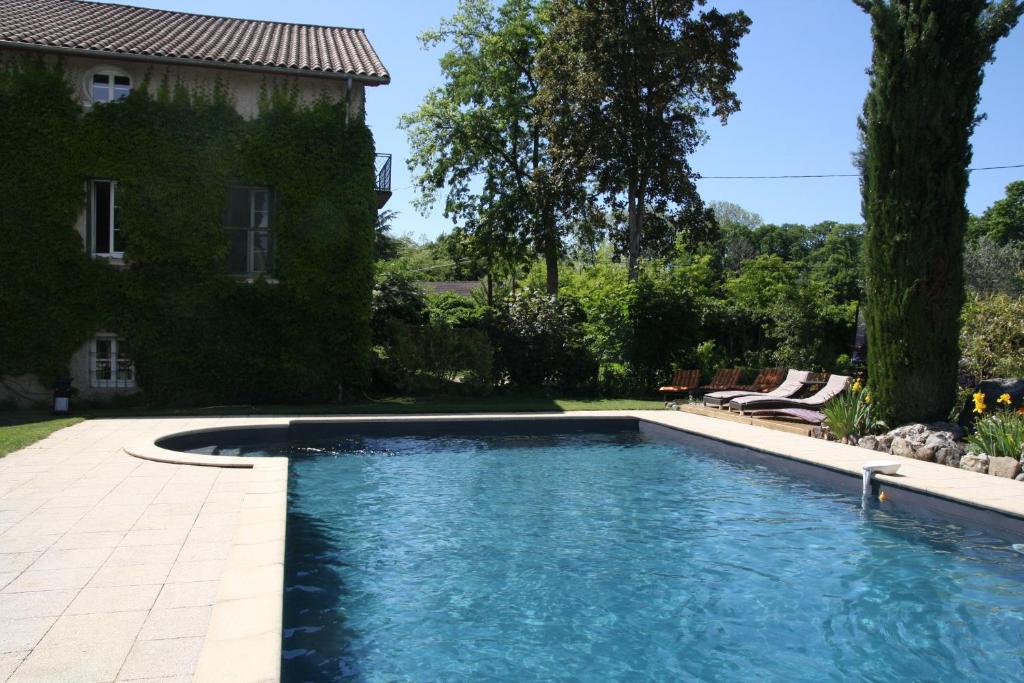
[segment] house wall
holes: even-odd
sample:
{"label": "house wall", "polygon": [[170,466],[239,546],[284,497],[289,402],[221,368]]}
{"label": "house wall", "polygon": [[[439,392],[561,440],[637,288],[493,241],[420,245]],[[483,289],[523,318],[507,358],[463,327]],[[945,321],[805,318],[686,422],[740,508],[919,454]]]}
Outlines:
{"label": "house wall", "polygon": [[[130,76],[133,88],[140,87],[147,79],[152,87],[158,87],[166,79],[172,84],[180,83],[191,89],[212,89],[217,82],[226,85],[239,114],[248,119],[258,117],[260,96],[264,89],[278,87],[295,88],[301,101],[308,104],[323,96],[335,101],[348,100],[351,114],[355,116],[361,113],[365,97],[364,83],[354,79],[350,83],[348,78],[299,75],[265,71],[249,71],[238,68],[170,64],[112,57],[60,56],[48,54],[44,58],[54,61],[62,59],[73,87],[83,107],[91,107],[90,86],[92,75],[98,71],[105,70]],[[0,60],[39,55],[35,50],[0,49]]]}
{"label": "house wall", "polygon": [[[181,84],[190,89],[212,90],[217,83],[226,86],[236,110],[243,117],[250,120],[258,117],[261,93],[274,87],[294,88],[301,103],[311,103],[324,96],[336,102],[348,101],[350,116],[358,116],[362,111],[365,99],[365,85],[354,79],[259,72],[212,66],[197,66],[157,63],[103,56],[94,57],[43,55],[49,61],[63,61],[72,89],[85,109],[92,107],[91,92],[92,75],[101,70],[130,77],[133,90],[148,82],[150,88],[158,88],[166,79],[171,85]],[[76,400],[92,403],[107,403],[116,397],[140,393],[137,387],[95,387],[91,385],[90,360],[91,340],[87,340],[72,356],[69,365]],[[52,389],[42,384],[34,375],[0,377],[0,403],[13,403],[23,408],[50,404]],[[14,59],[41,55],[35,50],[0,49],[0,63]],[[85,249],[88,221],[84,208],[73,227],[81,238]]]}

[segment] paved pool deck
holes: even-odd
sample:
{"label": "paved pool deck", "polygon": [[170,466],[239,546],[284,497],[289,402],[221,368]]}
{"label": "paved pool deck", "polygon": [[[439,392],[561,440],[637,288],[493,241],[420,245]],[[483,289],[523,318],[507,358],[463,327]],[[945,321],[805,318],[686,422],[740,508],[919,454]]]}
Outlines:
{"label": "paved pool deck", "polygon": [[[279,678],[287,479],[287,461],[283,458],[254,459],[185,455],[162,450],[152,444],[157,437],[186,430],[289,422],[289,417],[91,420],[57,432],[34,445],[0,459],[0,681],[273,681]],[[882,458],[901,462],[899,477],[878,476],[881,482],[1024,519],[1024,484],[1012,481],[739,423],[675,411],[570,412],[561,415],[634,416],[647,421],[858,476],[865,462]],[[521,415],[437,416],[440,420],[464,417],[525,417]]]}

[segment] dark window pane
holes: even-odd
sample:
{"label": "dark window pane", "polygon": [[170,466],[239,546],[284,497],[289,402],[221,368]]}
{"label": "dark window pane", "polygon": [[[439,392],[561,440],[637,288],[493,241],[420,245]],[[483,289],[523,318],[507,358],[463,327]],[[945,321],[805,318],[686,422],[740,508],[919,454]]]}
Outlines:
{"label": "dark window pane", "polygon": [[227,215],[225,221],[225,227],[250,227],[251,218],[250,209],[250,192],[248,188],[240,187],[229,187],[228,208]]}
{"label": "dark window pane", "polygon": [[111,210],[112,242],[112,252],[117,253],[124,253],[126,240],[123,232],[121,229],[121,220],[119,202],[119,198],[120,186],[111,184],[112,205]]}
{"label": "dark window pane", "polygon": [[253,227],[262,228],[269,228],[269,192],[265,190],[254,190],[252,194],[253,200]]}
{"label": "dark window pane", "polygon": [[93,76],[92,89],[92,99],[97,102],[107,102],[110,98],[110,93],[109,76],[105,74],[96,74]]}
{"label": "dark window pane", "polygon": [[121,99],[125,97],[129,94],[131,89],[130,80],[127,76],[114,76],[113,100]]}
{"label": "dark window pane", "polygon": [[110,242],[111,234],[112,207],[110,200],[110,182],[104,181],[95,181],[93,185],[94,191],[94,221],[93,225],[94,245],[94,254],[109,254],[111,246]]}
{"label": "dark window pane", "polygon": [[112,376],[113,363],[112,362],[112,341],[108,339],[96,339],[95,344],[94,373],[97,380],[110,380]]}
{"label": "dark window pane", "polygon": [[266,232],[253,232],[253,273],[267,273],[270,269],[270,235]]}
{"label": "dark window pane", "polygon": [[229,229],[225,231],[229,239],[228,269],[228,273],[236,275],[243,275],[248,274],[248,234],[246,230]]}

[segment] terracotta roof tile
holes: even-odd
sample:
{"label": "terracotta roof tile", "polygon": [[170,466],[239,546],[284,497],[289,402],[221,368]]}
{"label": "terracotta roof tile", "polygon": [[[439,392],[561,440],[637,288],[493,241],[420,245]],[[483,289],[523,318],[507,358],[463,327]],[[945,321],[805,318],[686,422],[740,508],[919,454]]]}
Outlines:
{"label": "terracotta roof tile", "polygon": [[0,44],[16,44],[60,50],[72,49],[197,61],[256,66],[329,75],[359,77],[389,82],[390,77],[362,29],[331,27],[218,17],[78,0],[0,0]]}

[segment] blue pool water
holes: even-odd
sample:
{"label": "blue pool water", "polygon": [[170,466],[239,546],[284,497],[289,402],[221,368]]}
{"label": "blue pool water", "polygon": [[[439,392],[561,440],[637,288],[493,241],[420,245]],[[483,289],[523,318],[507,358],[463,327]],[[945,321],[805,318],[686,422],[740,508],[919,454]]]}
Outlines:
{"label": "blue pool water", "polygon": [[292,447],[285,605],[284,672],[285,681],[830,681],[1019,680],[1024,676],[1024,559],[1005,541],[947,523],[861,507],[861,501],[757,466],[725,460],[683,445],[651,442],[634,433],[610,436],[505,437],[453,439],[356,439],[327,448]]}

